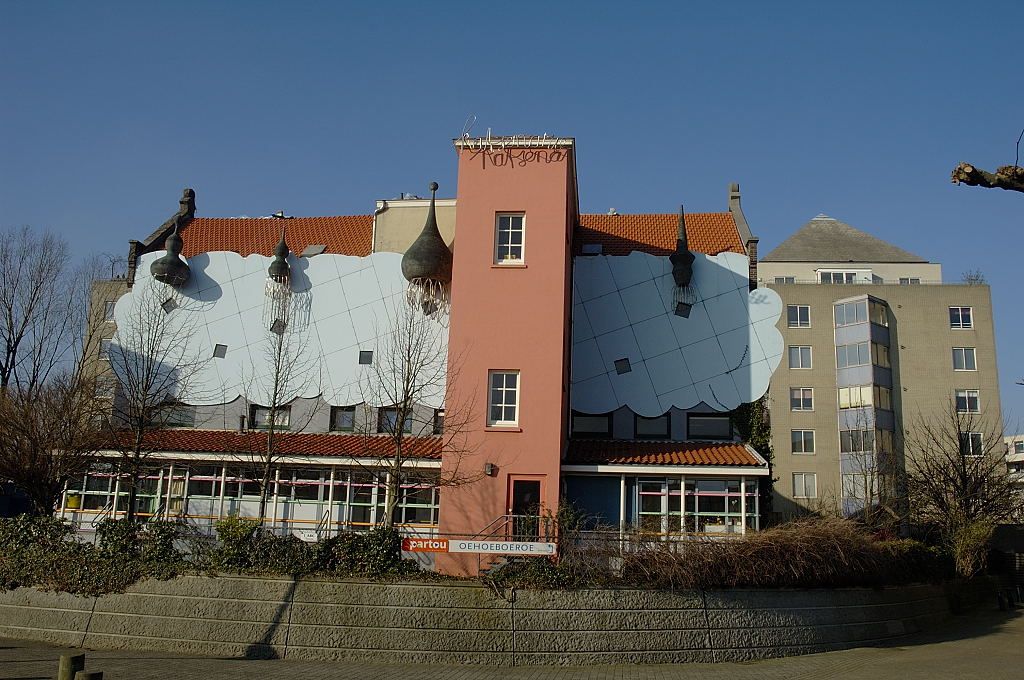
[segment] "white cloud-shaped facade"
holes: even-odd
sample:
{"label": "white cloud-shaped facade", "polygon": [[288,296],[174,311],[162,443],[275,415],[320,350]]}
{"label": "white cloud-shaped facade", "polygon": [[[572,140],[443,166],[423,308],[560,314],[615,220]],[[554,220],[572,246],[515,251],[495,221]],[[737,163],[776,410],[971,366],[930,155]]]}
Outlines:
{"label": "white cloud-shaped facade", "polygon": [[[691,286],[695,294],[688,318],[677,316],[670,259],[635,251],[629,255],[576,257],[574,272],[571,405],[574,410],[590,414],[606,413],[625,406],[641,416],[659,416],[673,407],[685,410],[703,403],[716,410],[727,411],[763,396],[783,354],[783,339],[776,326],[782,310],[782,301],[774,291],[762,288],[749,292],[747,256],[728,252],[712,256],[695,252]],[[628,359],[628,370],[620,373],[614,362]]]}

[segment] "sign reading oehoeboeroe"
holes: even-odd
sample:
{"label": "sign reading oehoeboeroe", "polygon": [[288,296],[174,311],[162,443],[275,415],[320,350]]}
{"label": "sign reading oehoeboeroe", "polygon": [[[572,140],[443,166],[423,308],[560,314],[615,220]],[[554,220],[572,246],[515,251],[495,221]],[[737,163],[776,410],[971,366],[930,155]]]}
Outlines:
{"label": "sign reading oehoeboeroe", "polygon": [[489,554],[502,554],[532,556],[552,556],[556,554],[556,544],[547,542],[497,541],[449,539],[404,538],[402,545],[402,550],[410,552],[484,553]]}

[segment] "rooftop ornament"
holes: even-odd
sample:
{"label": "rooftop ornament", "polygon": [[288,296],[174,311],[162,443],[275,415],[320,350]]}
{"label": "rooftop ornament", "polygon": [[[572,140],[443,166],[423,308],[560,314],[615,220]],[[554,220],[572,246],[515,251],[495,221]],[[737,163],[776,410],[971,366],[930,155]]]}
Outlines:
{"label": "rooftop ornament", "polygon": [[673,300],[675,304],[674,312],[677,316],[688,318],[693,305],[696,301],[696,291],[692,285],[694,254],[689,250],[686,230],[684,208],[680,206],[677,241],[676,249],[669,257],[672,267],[672,274],[675,285],[673,293]]}
{"label": "rooftop ornament", "polygon": [[450,310],[450,286],[452,274],[453,255],[440,234],[436,218],[435,202],[438,185],[435,181],[429,184],[431,196],[428,214],[422,231],[402,257],[402,273],[408,282],[406,294],[407,303],[439,321],[446,321]]}
{"label": "rooftop ornament", "polygon": [[182,219],[181,215],[177,215],[173,231],[167,238],[165,242],[166,254],[152,263],[150,270],[152,276],[156,280],[176,288],[182,286],[188,281],[190,274],[190,269],[187,263],[181,256],[183,241],[178,232]]}
{"label": "rooftop ornament", "polygon": [[290,268],[287,259],[290,251],[286,242],[285,229],[282,229],[281,238],[274,250],[274,257],[268,269],[268,275],[265,285],[264,322],[269,330],[280,335],[288,325],[289,319],[291,291]]}

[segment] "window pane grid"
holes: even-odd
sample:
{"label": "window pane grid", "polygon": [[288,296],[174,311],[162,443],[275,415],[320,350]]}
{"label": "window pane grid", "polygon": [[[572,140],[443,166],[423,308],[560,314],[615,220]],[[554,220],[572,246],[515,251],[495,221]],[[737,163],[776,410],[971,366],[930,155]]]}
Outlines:
{"label": "window pane grid", "polygon": [[519,372],[494,372],[490,374],[489,425],[513,425],[517,423],[518,388]]}
{"label": "window pane grid", "polygon": [[523,261],[524,229],[524,215],[499,215],[497,219],[497,227],[495,253],[495,263],[518,263]]}

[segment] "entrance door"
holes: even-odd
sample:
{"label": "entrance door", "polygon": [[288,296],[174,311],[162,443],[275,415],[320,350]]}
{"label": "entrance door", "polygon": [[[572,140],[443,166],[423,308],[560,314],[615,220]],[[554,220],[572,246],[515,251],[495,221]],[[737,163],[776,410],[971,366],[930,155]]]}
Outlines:
{"label": "entrance door", "polygon": [[539,534],[541,489],[541,481],[536,479],[512,479],[509,503],[509,513],[511,517],[511,538],[518,540],[536,540]]}

